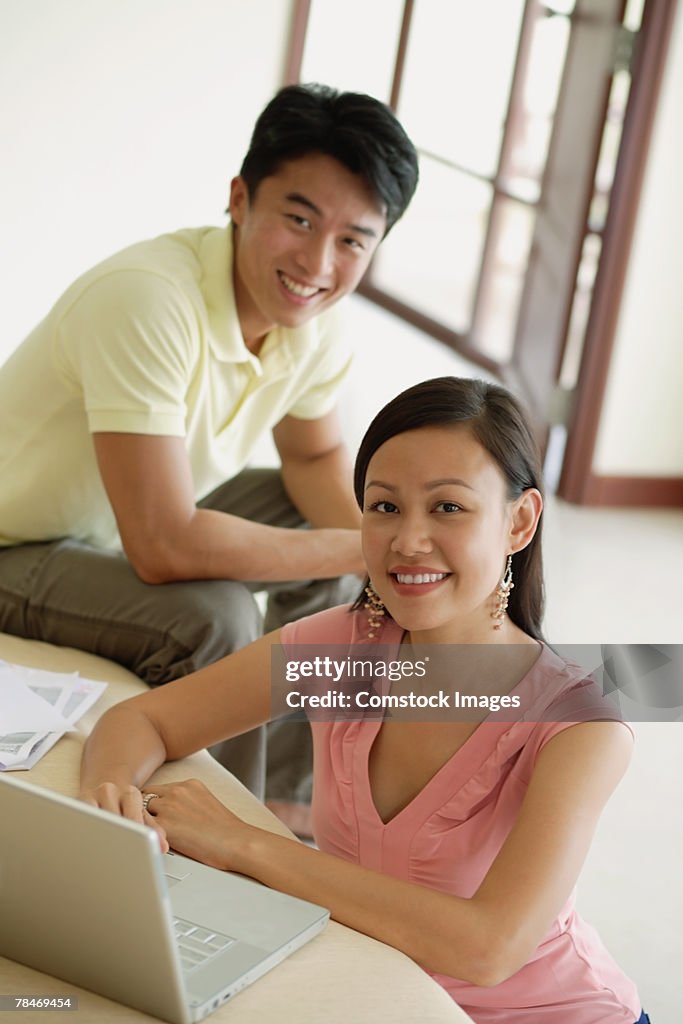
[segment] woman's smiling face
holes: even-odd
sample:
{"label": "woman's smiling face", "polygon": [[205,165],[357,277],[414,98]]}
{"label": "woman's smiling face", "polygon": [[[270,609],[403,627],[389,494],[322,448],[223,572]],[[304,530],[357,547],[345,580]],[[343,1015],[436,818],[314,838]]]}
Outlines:
{"label": "woman's smiling face", "polygon": [[495,605],[495,590],[503,572],[507,555],[526,545],[530,537],[520,543],[520,518],[528,518],[529,491],[513,502],[508,499],[506,479],[497,464],[464,423],[442,427],[429,426],[396,435],[379,447],[369,462],[365,485],[362,532],[364,554],[373,586],[396,622],[411,634],[412,640],[483,643],[509,640],[509,629],[494,634],[491,615]]}

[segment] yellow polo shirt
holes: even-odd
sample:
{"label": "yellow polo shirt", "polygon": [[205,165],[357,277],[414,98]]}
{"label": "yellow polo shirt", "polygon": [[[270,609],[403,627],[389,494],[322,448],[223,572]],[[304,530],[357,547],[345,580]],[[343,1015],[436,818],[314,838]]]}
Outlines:
{"label": "yellow polo shirt", "polygon": [[288,414],[304,419],[320,418],[334,406],[336,393],[350,363],[350,350],[341,340],[336,311],[332,309],[299,329],[276,328],[268,335],[257,358],[244,345],[236,312],[232,280],[232,227],[183,230],[129,247],[85,273],[69,289],[0,370],[0,546],[68,536],[107,548],[120,545],[114,517],[99,475],[91,435],[94,431],[184,436],[191,464],[197,501],[246,466],[256,440]]}

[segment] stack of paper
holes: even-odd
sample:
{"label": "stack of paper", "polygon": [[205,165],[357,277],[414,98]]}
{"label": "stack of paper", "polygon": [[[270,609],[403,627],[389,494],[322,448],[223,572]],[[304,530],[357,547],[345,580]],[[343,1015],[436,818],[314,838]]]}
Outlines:
{"label": "stack of paper", "polygon": [[97,700],[108,684],[81,678],[77,673],[64,674],[32,669],[0,661],[0,770],[29,769],[51,748],[64,733],[73,729],[77,721]]}

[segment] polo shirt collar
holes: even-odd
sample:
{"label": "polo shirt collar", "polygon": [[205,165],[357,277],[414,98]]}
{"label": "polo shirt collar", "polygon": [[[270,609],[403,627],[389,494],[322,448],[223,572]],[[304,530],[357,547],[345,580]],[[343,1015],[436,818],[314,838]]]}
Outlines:
{"label": "polo shirt collar", "polygon": [[318,317],[296,329],[276,327],[266,337],[258,357],[249,351],[242,336],[236,308],[233,281],[233,226],[229,223],[226,228],[211,228],[202,239],[200,257],[203,271],[202,289],[206,303],[210,328],[210,347],[215,358],[222,362],[249,363],[259,377],[267,364],[268,374],[284,375],[291,371],[303,353],[311,353],[318,348],[320,341]]}

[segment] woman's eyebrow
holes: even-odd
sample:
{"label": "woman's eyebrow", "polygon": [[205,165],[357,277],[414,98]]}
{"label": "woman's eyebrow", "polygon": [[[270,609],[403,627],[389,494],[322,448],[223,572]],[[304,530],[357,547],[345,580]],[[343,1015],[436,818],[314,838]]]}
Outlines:
{"label": "woman's eyebrow", "polygon": [[396,487],[392,486],[392,485],[382,481],[378,480],[369,480],[365,486],[365,490],[366,490],[372,487],[377,487],[385,489],[392,492],[396,492]]}
{"label": "woman's eyebrow", "polygon": [[[424,490],[433,490],[441,486],[448,485],[462,486],[472,491],[477,490],[461,478],[442,478],[436,480],[427,482],[424,486]],[[383,488],[393,493],[398,489],[395,486],[380,480],[369,480],[365,486],[366,490],[373,486]]]}
{"label": "woman's eyebrow", "polygon": [[461,478],[443,478],[428,482],[425,486],[425,489],[432,490],[440,486],[449,485],[461,486],[473,491],[476,489]]}

